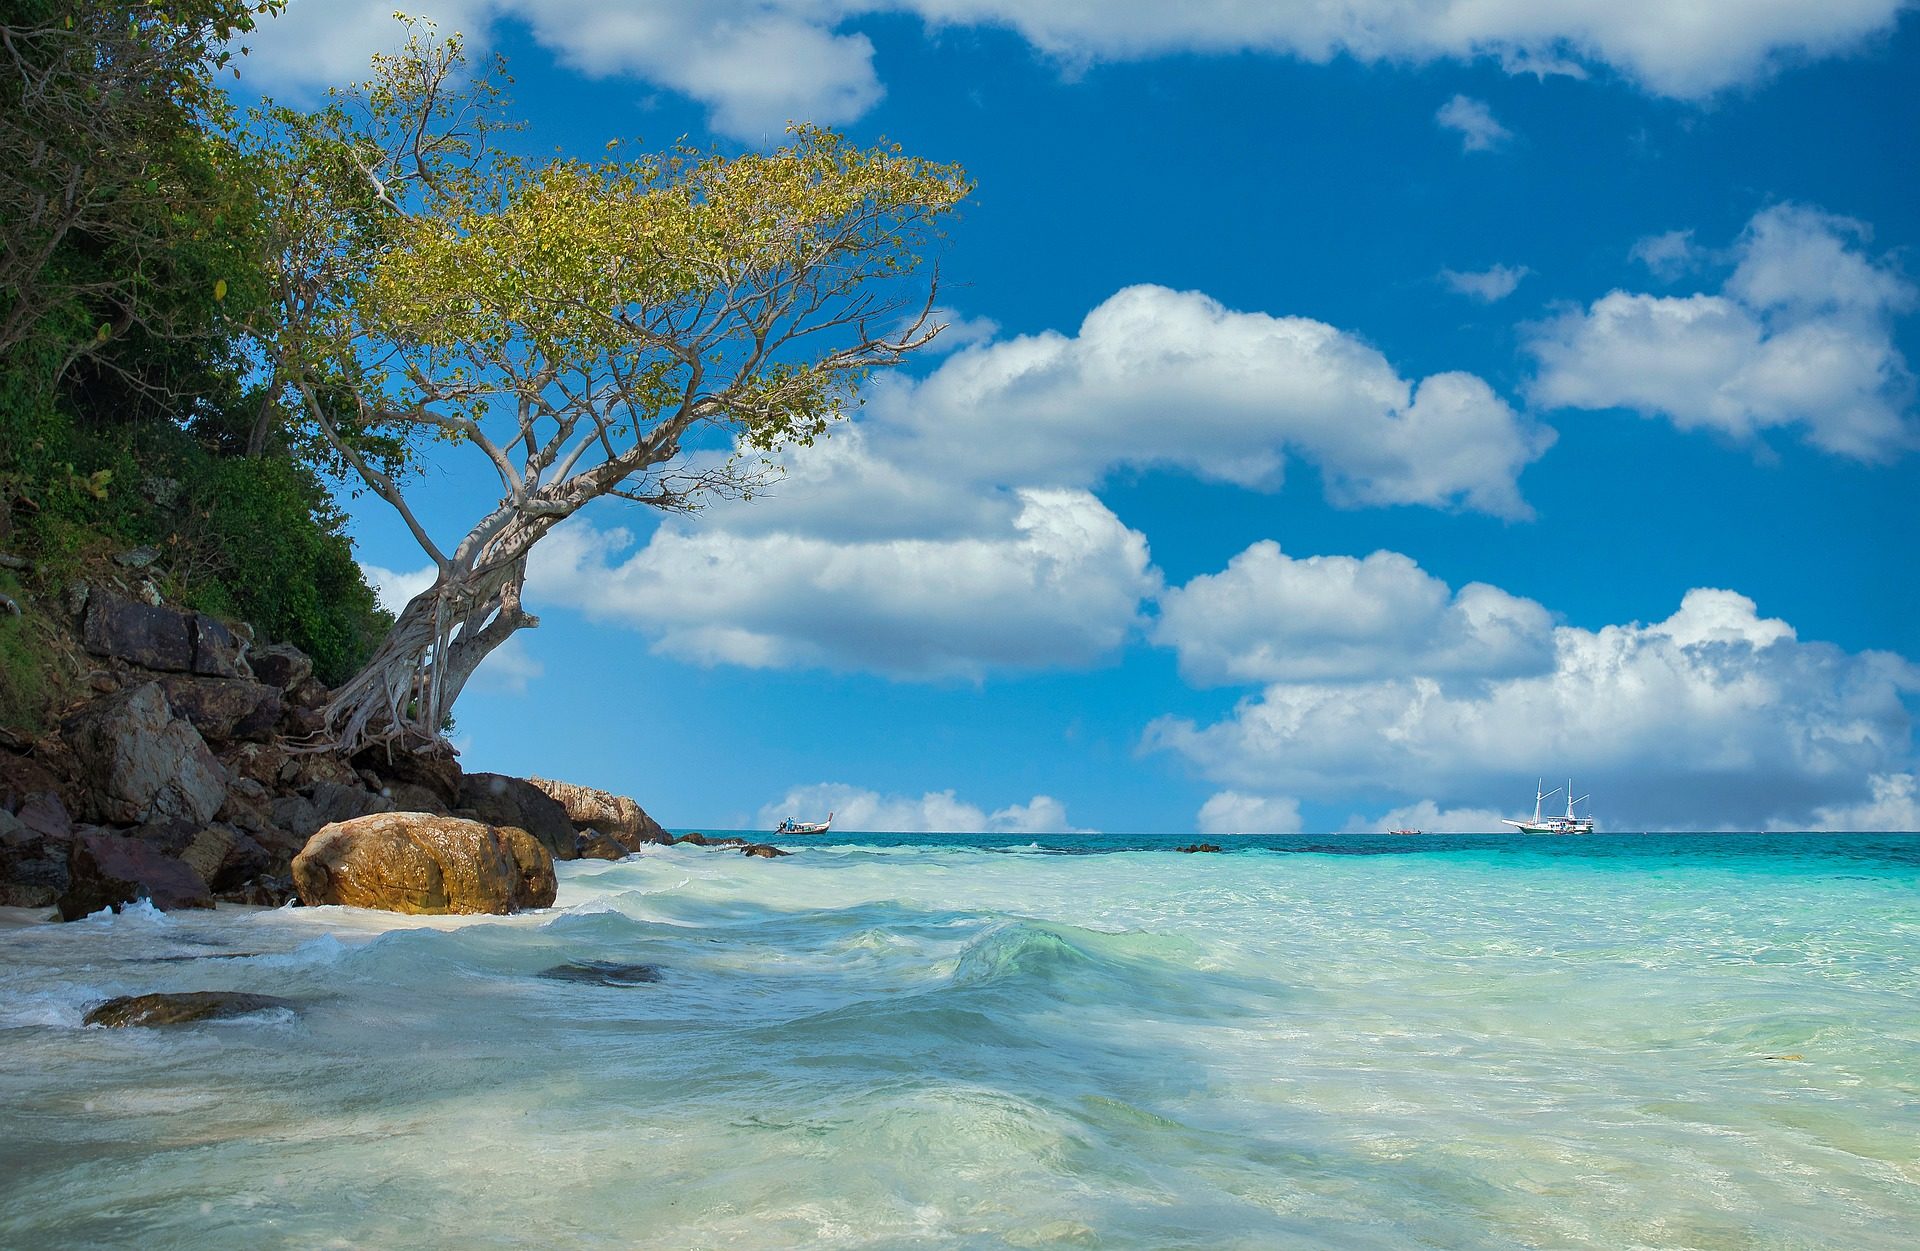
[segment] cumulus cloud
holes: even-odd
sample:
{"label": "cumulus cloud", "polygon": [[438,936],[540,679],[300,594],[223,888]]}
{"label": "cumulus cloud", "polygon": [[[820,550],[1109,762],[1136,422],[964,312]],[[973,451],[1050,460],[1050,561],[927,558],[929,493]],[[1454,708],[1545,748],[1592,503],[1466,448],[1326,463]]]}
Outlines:
{"label": "cumulus cloud", "polygon": [[1779,828],[1831,831],[1920,831],[1920,790],[1916,790],[1916,777],[1913,772],[1875,775],[1869,779],[1870,797],[1857,803],[1823,806],[1815,810],[1811,819],[1803,824],[1775,825]]}
{"label": "cumulus cloud", "polygon": [[1302,824],[1298,800],[1290,797],[1256,795],[1229,790],[1214,794],[1203,804],[1196,817],[1196,832],[1207,835],[1258,834],[1287,834],[1300,832]]}
{"label": "cumulus cloud", "polygon": [[831,812],[836,829],[904,833],[988,832],[996,833],[1094,833],[1070,826],[1064,805],[1049,796],[1037,795],[1025,805],[1010,805],[988,814],[979,806],[960,800],[953,789],[913,796],[889,795],[841,783],[821,783],[792,788],[781,798],[762,807],[757,814],[758,825],[771,828],[789,816],[802,820],[817,820]]}
{"label": "cumulus cloud", "polygon": [[1416,382],[1403,378],[1380,351],[1349,333],[1313,319],[1232,310],[1201,293],[1144,285],[1122,289],[1089,313],[1073,337],[1048,330],[958,352],[924,381],[882,389],[869,405],[868,425],[887,460],[980,480],[1091,485],[1118,467],[1168,467],[1252,489],[1278,488],[1290,455],[1314,462],[1337,503],[1462,507],[1509,517],[1528,515],[1515,480],[1552,443],[1552,432],[1518,414],[1476,375],[1443,372]]}
{"label": "cumulus cloud", "polygon": [[1393,808],[1375,819],[1356,814],[1347,821],[1342,832],[1356,834],[1381,833],[1403,829],[1412,829],[1427,833],[1476,833],[1505,831],[1509,828],[1500,823],[1503,813],[1495,809],[1466,807],[1443,807],[1430,799],[1423,799]]}
{"label": "cumulus cloud", "polygon": [[[870,39],[852,27],[863,18],[896,13],[916,14],[930,27],[996,27],[1015,31],[1044,54],[1072,67],[1182,53],[1266,53],[1323,63],[1341,55],[1372,63],[1495,60],[1511,73],[1586,75],[1589,67],[1610,69],[1655,94],[1694,99],[1761,78],[1785,62],[1845,52],[1894,27],[1904,0],[1780,0],[1758,7],[1746,0],[1618,0],[1546,5],[1487,4],[1471,0],[1340,0],[1319,4],[1248,4],[1240,0],[1194,0],[1181,4],[1089,4],[1080,0],[638,0],[419,0],[407,7],[484,47],[499,21],[520,21],[563,62],[591,75],[632,75],[705,104],[715,130],[756,141],[776,134],[789,119],[841,124],[858,119],[883,96]],[[312,89],[360,77],[370,54],[399,44],[389,0],[292,0],[283,16],[264,24],[246,73],[271,91]]]}
{"label": "cumulus cloud", "polygon": [[1086,491],[1035,488],[1020,490],[993,532],[942,539],[831,540],[787,531],[753,534],[669,522],[632,556],[621,557],[633,537],[626,531],[599,531],[579,523],[557,531],[537,550],[528,585],[531,599],[574,605],[595,619],[620,621],[652,635],[660,652],[701,663],[728,663],[760,668],[805,666],[876,671],[903,677],[978,677],[989,668],[1086,667],[1118,648],[1134,625],[1142,598],[1158,590],[1158,574],[1149,568],[1146,542]]}
{"label": "cumulus cloud", "polygon": [[1483,807],[1490,797],[1529,787],[1537,773],[1579,777],[1612,828],[1758,828],[1772,821],[1804,822],[1821,806],[1858,802],[1871,776],[1912,769],[1911,717],[1906,701],[1920,691],[1920,668],[1895,655],[1799,641],[1787,623],[1760,617],[1752,601],[1729,590],[1689,591],[1676,614],[1658,624],[1556,629],[1551,671],[1462,685],[1419,674],[1364,681],[1273,683],[1212,726],[1168,716],[1148,727],[1146,746],[1179,754],[1215,782],[1329,798],[1371,790]]}
{"label": "cumulus cloud", "polygon": [[1664,416],[1682,430],[1707,429],[1737,440],[1753,440],[1769,429],[1790,428],[1824,451],[1865,461],[1886,461],[1913,447],[1916,432],[1908,415],[1914,379],[1893,338],[1893,317],[1912,308],[1916,290],[1888,260],[1866,256],[1867,229],[1859,222],[1799,206],[1781,204],[1755,215],[1733,250],[1736,266],[1719,293],[1665,297],[1616,291],[1539,327],[1529,347],[1541,364],[1531,397],[1542,406],[1592,409],[1625,408],[1647,416]]}
{"label": "cumulus cloud", "polygon": [[1440,274],[1441,280],[1453,291],[1484,303],[1496,302],[1512,294],[1522,280],[1532,272],[1528,267],[1497,264],[1484,271],[1458,271],[1443,268]]}
{"label": "cumulus cloud", "polygon": [[1154,640],[1177,651],[1183,676],[1205,685],[1362,680],[1404,675],[1494,677],[1541,673],[1553,668],[1553,621],[1541,605],[1478,582],[1454,593],[1405,555],[1380,550],[1362,559],[1340,556],[1289,557],[1272,541],[1262,541],[1235,556],[1220,574],[1199,576],[1163,594]]}
{"label": "cumulus cloud", "polygon": [[379,607],[397,615],[417,595],[433,585],[437,572],[434,566],[429,565],[417,570],[397,571],[361,562],[361,571],[374,591]]}
{"label": "cumulus cloud", "polygon": [[1442,128],[1456,132],[1460,136],[1463,151],[1469,152],[1494,150],[1513,137],[1512,132],[1496,120],[1485,102],[1457,93],[1436,112],[1435,120]]}
{"label": "cumulus cloud", "polygon": [[1674,230],[1638,240],[1630,250],[1630,257],[1646,266],[1657,278],[1672,281],[1702,261],[1701,252],[1693,242],[1693,230]]}

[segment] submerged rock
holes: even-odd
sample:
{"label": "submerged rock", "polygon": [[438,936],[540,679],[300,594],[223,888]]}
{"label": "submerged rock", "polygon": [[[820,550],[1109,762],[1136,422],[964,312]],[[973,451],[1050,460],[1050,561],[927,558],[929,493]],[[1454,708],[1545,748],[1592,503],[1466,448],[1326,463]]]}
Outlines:
{"label": "submerged rock", "polygon": [[743,854],[750,857],[767,858],[772,858],[788,856],[793,853],[769,844],[747,844],[740,848]]}
{"label": "submerged rock", "polygon": [[523,829],[422,813],[380,813],[332,824],[318,831],[292,863],[292,876],[301,901],[311,906],[335,904],[409,913],[504,913],[552,905],[557,889],[550,852]]}
{"label": "submerged rock", "polygon": [[648,963],[622,963],[586,960],[557,965],[544,970],[537,975],[544,979],[614,986],[626,986],[659,982],[663,979],[661,966]]}
{"label": "submerged rock", "polygon": [[1177,848],[1181,853],[1222,853],[1222,847],[1209,843],[1197,843]]}
{"label": "submerged rock", "polygon": [[89,1012],[83,1023],[105,1027],[154,1027],[236,1017],[274,1009],[297,1009],[294,1001],[268,995],[228,991],[197,991],[178,993],[157,993],[111,999]]}

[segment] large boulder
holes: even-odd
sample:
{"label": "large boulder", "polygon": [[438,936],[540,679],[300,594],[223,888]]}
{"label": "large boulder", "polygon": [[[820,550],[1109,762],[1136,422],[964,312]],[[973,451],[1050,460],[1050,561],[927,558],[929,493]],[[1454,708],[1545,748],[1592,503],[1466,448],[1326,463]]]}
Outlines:
{"label": "large boulder", "polygon": [[577,858],[577,831],[566,809],[540,789],[522,779],[491,773],[472,773],[463,776],[458,797],[458,807],[487,824],[518,827],[525,830],[549,850],[555,859],[568,860]]}
{"label": "large boulder", "polygon": [[313,661],[296,648],[285,643],[252,649],[247,657],[256,679],[281,691],[290,691],[312,675]]}
{"label": "large boulder", "polygon": [[62,731],[89,782],[89,807],[100,820],[120,824],[174,819],[204,822],[212,818],[225,800],[227,781],[225,771],[190,724],[174,715],[159,683],[150,682],[90,704],[63,724]]}
{"label": "large boulder", "polygon": [[302,902],[312,906],[335,904],[409,913],[504,913],[552,905],[557,889],[550,852],[523,829],[421,813],[380,813],[333,824],[319,831],[292,862],[294,884]]}
{"label": "large boulder", "polygon": [[284,711],[280,691],[270,685],[242,678],[210,678],[183,676],[163,679],[161,684],[173,712],[187,720],[208,742],[222,742],[233,739],[256,740],[267,738]]}
{"label": "large boulder", "polygon": [[100,831],[80,831],[73,838],[69,862],[70,882],[58,904],[64,920],[74,920],[109,907],[115,908],[145,898],[161,911],[213,907],[213,899],[205,881],[187,863],[166,854],[149,842]]}
{"label": "large boulder", "polygon": [[526,781],[560,804],[572,824],[591,828],[614,837],[629,851],[635,851],[641,844],[670,842],[672,837],[633,800],[598,789],[535,776]]}
{"label": "large boulder", "polygon": [[245,658],[246,642],[218,620],[201,613],[127,599],[103,587],[94,587],[88,596],[81,641],[88,652],[154,671],[187,673],[223,677],[251,677]]}

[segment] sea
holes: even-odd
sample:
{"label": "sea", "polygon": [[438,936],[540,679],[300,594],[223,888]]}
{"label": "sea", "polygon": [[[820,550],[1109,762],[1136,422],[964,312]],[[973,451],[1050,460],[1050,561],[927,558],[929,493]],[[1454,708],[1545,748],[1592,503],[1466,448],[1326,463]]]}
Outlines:
{"label": "sea", "polygon": [[[65,925],[0,925],[0,1248],[1149,1248],[1910,1250],[1920,1243],[1920,836],[1795,834],[1215,838],[1223,853],[1181,854],[1182,837],[832,834],[774,861],[688,846],[650,848],[625,860],[563,863],[556,907],[507,918],[418,918],[327,907],[161,914],[142,906]],[[83,1027],[85,1012],[112,995],[208,989],[266,992],[297,1006],[169,1030]]]}

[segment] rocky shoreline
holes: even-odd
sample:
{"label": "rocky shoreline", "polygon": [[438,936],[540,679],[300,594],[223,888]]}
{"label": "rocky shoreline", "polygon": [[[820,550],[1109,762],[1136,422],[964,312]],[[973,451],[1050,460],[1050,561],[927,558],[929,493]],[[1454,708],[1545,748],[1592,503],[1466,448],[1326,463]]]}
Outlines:
{"label": "rocky shoreline", "polygon": [[649,844],[685,842],[770,857],[788,853],[743,839],[669,834],[631,798],[556,780],[465,772],[444,742],[412,752],[375,746],[350,756],[307,748],[330,694],[303,653],[286,645],[255,646],[247,631],[201,613],[127,596],[111,586],[72,587],[65,608],[89,670],[82,676],[88,696],[61,716],[56,730],[33,738],[0,730],[0,907],[55,909],[67,921],[143,899],[162,910],[214,907],[216,901],[260,905],[345,903],[415,912],[503,912],[552,903],[553,860],[621,858]]}

